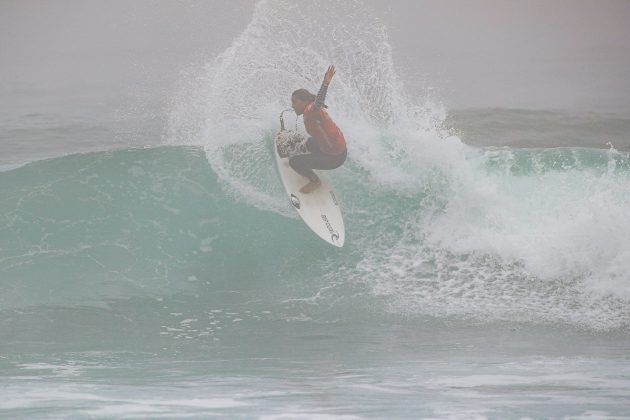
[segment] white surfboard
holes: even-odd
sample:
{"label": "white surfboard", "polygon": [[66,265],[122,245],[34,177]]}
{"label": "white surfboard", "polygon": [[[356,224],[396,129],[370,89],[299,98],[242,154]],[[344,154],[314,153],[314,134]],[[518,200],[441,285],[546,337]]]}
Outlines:
{"label": "white surfboard", "polygon": [[281,130],[275,141],[274,151],[280,176],[291,204],[295,209],[308,227],[321,238],[331,244],[341,248],[344,244],[345,238],[345,229],[338,198],[327,180],[320,173],[316,173],[321,181],[321,186],[311,193],[304,194],[299,191],[309,180],[296,172],[289,166],[289,158],[280,156],[278,149],[278,143],[287,135],[294,133],[284,129],[284,125],[281,116]]}

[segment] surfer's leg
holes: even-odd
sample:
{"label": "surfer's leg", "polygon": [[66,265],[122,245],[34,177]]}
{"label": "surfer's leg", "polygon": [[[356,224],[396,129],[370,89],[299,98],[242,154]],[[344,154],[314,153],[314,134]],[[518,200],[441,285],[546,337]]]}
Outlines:
{"label": "surfer's leg", "polygon": [[309,182],[300,189],[300,192],[307,194],[317,189],[321,184],[320,180],[311,168],[313,164],[313,159],[315,155],[311,154],[306,155],[301,155],[290,158],[289,163],[292,168],[298,173],[308,178]]}
{"label": "surfer's leg", "polygon": [[299,191],[304,193],[308,193],[318,188],[322,183],[312,169],[327,170],[335,169],[339,167],[346,161],[347,151],[340,155],[327,155],[322,153],[311,137],[306,143],[308,150],[312,152],[309,154],[295,156],[289,159],[290,166],[298,173],[308,178],[310,182]]}
{"label": "surfer's leg", "polygon": [[319,179],[313,171],[313,165],[316,165],[317,155],[321,153],[316,143],[312,137],[309,137],[305,143],[307,150],[311,153],[294,156],[289,159],[289,165],[298,173],[306,177],[311,181],[319,181]]}
{"label": "surfer's leg", "polygon": [[289,159],[289,164],[293,170],[302,175],[306,177],[312,181],[319,180],[319,179],[312,169],[313,163],[314,165],[315,155],[313,154],[308,154],[302,155],[295,156]]}
{"label": "surfer's leg", "polygon": [[316,157],[310,162],[312,169],[325,170],[330,170],[335,169],[341,166],[345,162],[347,155],[347,150],[339,155],[327,155],[320,152],[312,155]]}
{"label": "surfer's leg", "polygon": [[[312,158],[309,162],[309,168],[313,169],[328,170],[335,169],[341,166],[346,161],[347,151],[344,151],[344,153],[340,155],[327,155],[320,153],[311,154]],[[317,189],[322,184],[318,177],[316,180],[312,180],[310,182],[299,190],[303,193],[309,193]]]}
{"label": "surfer's leg", "polygon": [[335,169],[341,166],[345,162],[347,153],[345,150],[344,153],[340,155],[328,155],[318,152],[302,155],[295,156],[289,159],[290,166],[298,173],[310,179],[316,176],[312,169],[328,170]]}
{"label": "surfer's leg", "polygon": [[307,194],[317,189],[321,184],[320,180],[312,169],[317,164],[318,155],[313,153],[309,154],[295,156],[289,159],[290,166],[298,173],[308,178],[309,182],[300,189],[300,192]]}

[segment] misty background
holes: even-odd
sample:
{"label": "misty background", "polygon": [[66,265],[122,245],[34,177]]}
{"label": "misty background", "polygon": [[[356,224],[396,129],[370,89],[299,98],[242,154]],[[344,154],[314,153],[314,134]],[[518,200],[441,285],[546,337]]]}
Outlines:
{"label": "misty background", "polygon": [[[160,143],[163,132],[163,122],[182,75],[209,62],[228,47],[250,22],[256,2],[252,0],[220,1],[92,1],[62,0],[53,2],[5,0],[0,3],[0,123],[6,128],[0,138],[0,160],[9,161],[57,154],[54,144],[41,145],[35,132],[16,140],[15,130],[38,127],[50,133],[62,117],[65,129],[90,123],[92,128],[82,134],[88,144],[101,143],[108,126],[118,127],[108,146]],[[504,134],[494,139],[484,137],[485,127],[475,126],[475,109],[518,109],[561,112],[579,118],[594,114],[626,119],[630,113],[630,24],[630,2],[624,0],[590,1],[577,0],[531,1],[504,0],[460,1],[366,0],[364,13],[375,13],[387,27],[396,67],[410,94],[421,97],[429,94],[443,104],[466,139],[466,123],[471,142],[509,143]],[[553,140],[542,139],[542,145],[554,146]],[[530,124],[536,124],[538,114],[532,114]],[[627,122],[618,132],[626,133]],[[85,150],[81,145],[74,145],[75,150]],[[288,93],[297,87],[287,86]]]}

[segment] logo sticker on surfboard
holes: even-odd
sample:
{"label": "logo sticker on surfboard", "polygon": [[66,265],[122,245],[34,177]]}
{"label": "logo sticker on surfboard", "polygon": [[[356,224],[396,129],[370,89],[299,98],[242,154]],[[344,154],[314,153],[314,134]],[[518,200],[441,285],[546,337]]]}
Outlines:
{"label": "logo sticker on surfboard", "polygon": [[296,209],[300,209],[300,201],[298,197],[296,195],[292,194],[291,193],[290,200],[292,204]]}
{"label": "logo sticker on surfboard", "polygon": [[325,224],[331,236],[331,240],[334,242],[338,241],[340,236],[338,232],[333,228],[329,221],[327,216],[324,214],[322,214],[321,217]]}

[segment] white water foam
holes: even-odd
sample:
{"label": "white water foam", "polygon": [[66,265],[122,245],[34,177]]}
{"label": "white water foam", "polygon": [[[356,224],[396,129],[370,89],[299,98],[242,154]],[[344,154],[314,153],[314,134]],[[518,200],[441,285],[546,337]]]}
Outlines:
{"label": "white water foam", "polygon": [[[428,314],[439,316],[472,316],[479,319],[564,323],[600,329],[627,327],[630,322],[630,226],[625,219],[630,210],[630,173],[625,169],[617,169],[614,162],[628,160],[613,150],[608,152],[609,167],[587,167],[578,163],[571,169],[547,170],[519,175],[510,173],[512,150],[469,151],[468,157],[463,149],[461,155],[454,154],[439,165],[448,186],[435,194],[445,194],[443,208],[422,207],[423,217],[415,214],[403,222],[404,229],[400,238],[383,248],[371,246],[359,266],[359,278],[370,283],[377,294],[388,297],[393,312]],[[498,157],[506,162],[502,171],[491,170],[488,163]]]}
{"label": "white water foam", "polygon": [[[442,128],[446,112],[430,98],[409,99],[395,70],[385,27],[358,2],[313,1],[297,6],[292,1],[259,1],[250,24],[227,50],[197,76],[184,79],[182,94],[174,101],[169,134],[169,142],[204,145],[210,165],[233,195],[259,208],[289,215],[267,146],[277,129],[277,113],[288,106],[291,91],[302,86],[316,91],[327,64],[334,63],[339,69],[327,96],[331,114],[347,136],[351,164],[366,174],[341,175],[356,188],[375,192],[375,201],[368,201],[376,226],[353,233],[352,239],[363,255],[353,274],[356,281],[369,283],[376,294],[388,297],[394,312],[545,322],[561,322],[598,328],[627,326],[630,319],[630,225],[624,221],[630,209],[630,176],[626,167],[616,168],[616,162],[628,159],[611,149],[607,168],[574,162],[564,168],[546,168],[543,149],[529,151],[533,169],[520,174],[515,168],[525,152],[512,149],[481,149],[468,146]],[[400,200],[411,197],[417,201],[392,222],[384,212],[393,209],[378,201],[379,195],[391,192]],[[398,238],[379,240],[393,231],[400,231]]]}

